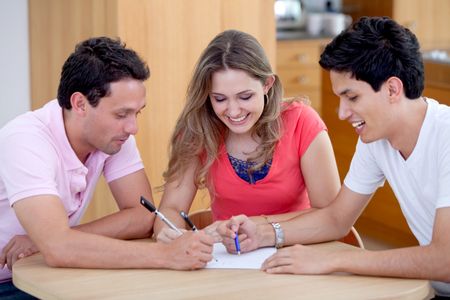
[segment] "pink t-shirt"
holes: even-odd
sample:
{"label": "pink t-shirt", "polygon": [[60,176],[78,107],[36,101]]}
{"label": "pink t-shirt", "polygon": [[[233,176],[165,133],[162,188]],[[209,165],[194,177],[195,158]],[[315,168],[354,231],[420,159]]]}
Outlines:
{"label": "pink t-shirt", "polygon": [[326,126],[315,111],[310,107],[301,103],[294,102],[282,113],[283,127],[283,134],[275,149],[270,169],[267,176],[253,184],[248,183],[237,175],[230,162],[224,144],[219,151],[219,156],[210,169],[208,187],[211,199],[211,206],[214,219],[219,220],[227,219],[234,215],[245,214],[249,216],[260,215],[270,215],[302,210],[311,207],[300,165],[302,156],[319,132],[326,130]]}
{"label": "pink t-shirt", "polygon": [[[55,195],[59,197],[67,213],[70,226],[77,225],[91,199],[98,179],[103,173],[107,182],[109,182],[142,169],[143,165],[133,136],[129,138],[118,153],[111,156],[99,151],[91,153],[86,163],[82,164],[69,144],[65,131],[61,109],[56,99],[48,103],[42,108],[35,111],[26,113],[13,120],[0,130],[0,250],[4,247],[14,235],[21,235],[26,233],[17,218],[12,207],[14,203],[27,197],[48,194]],[[0,282],[11,279],[11,273],[6,267],[0,271]]]}

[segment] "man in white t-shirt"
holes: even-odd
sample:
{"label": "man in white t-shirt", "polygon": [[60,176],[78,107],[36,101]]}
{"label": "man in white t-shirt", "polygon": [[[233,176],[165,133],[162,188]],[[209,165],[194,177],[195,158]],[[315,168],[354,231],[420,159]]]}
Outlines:
{"label": "man in white t-shirt", "polygon": [[[195,234],[188,232],[170,244],[123,241],[151,236],[154,216],[139,204],[140,195],[152,200],[151,189],[134,138],[137,131],[137,116],[146,105],[146,89],[143,82],[149,77],[149,69],[136,53],[117,40],[102,37],[89,39],[79,44],[66,61],[62,69],[57,98],[39,109],[21,115],[0,129],[0,299],[16,299],[30,297],[15,288],[11,281],[11,269],[16,260],[40,250],[49,266],[89,268],[156,268],[193,269],[203,267],[211,258],[213,240],[203,233]],[[103,174],[119,207],[118,212],[86,224],[78,224],[91,198],[98,178]]]}
{"label": "man in white t-shirt", "polygon": [[359,139],[349,172],[337,197],[329,206],[280,223],[277,231],[273,232],[270,225],[255,225],[244,216],[236,217],[219,229],[232,250],[232,237],[238,228],[249,240],[241,240],[241,251],[250,251],[256,248],[271,245],[283,239],[286,244],[305,244],[337,239],[346,234],[364,209],[379,186],[387,179],[393,190],[410,227],[421,246],[381,251],[362,251],[324,252],[301,245],[281,249],[264,263],[263,270],[269,273],[321,274],[342,271],[365,275],[386,276],[430,279],[438,296],[450,296],[450,236],[447,231],[450,227],[450,108],[422,95],[424,84],[424,69],[418,41],[412,32],[388,18],[364,17],[336,37],[325,49],[321,56],[320,65],[330,72],[333,92],[340,98],[339,118],[348,121],[354,127]]}

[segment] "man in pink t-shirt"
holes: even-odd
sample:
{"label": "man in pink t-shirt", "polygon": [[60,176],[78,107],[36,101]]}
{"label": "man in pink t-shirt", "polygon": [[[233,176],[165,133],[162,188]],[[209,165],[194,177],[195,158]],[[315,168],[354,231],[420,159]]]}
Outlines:
{"label": "man in pink t-shirt", "polygon": [[[57,100],[51,101],[40,109],[19,116],[0,130],[0,255],[0,298],[28,296],[15,289],[11,281],[11,269],[16,260],[40,250],[49,266],[64,267],[95,268],[154,268],[190,269],[203,267],[211,258],[213,239],[203,234],[184,233],[180,239],[168,244],[130,242],[122,240],[150,237],[155,217],[139,205],[140,195],[152,200],[151,189],[133,136],[137,133],[137,116],[146,104],[146,90],[143,82],[149,77],[149,69],[134,51],[125,47],[120,41],[102,37],[89,39],[79,44],[63,65]],[[97,180],[103,174],[121,211],[89,223],[78,225],[80,220],[92,196]]]}

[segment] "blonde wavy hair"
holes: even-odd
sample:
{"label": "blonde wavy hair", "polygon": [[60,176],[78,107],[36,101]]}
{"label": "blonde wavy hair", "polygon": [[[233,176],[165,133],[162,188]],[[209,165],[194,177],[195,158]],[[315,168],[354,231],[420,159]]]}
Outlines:
{"label": "blonde wavy hair", "polygon": [[209,96],[212,86],[212,76],[215,72],[228,69],[242,70],[252,77],[260,81],[264,85],[269,76],[274,76],[275,80],[273,85],[265,96],[265,103],[263,112],[260,118],[252,129],[252,134],[260,137],[261,143],[251,155],[248,160],[256,163],[249,171],[250,173],[260,168],[272,158],[276,145],[281,136],[281,118],[282,86],[278,76],[273,73],[269,62],[261,45],[252,35],[236,30],[229,30],[221,33],[214,38],[200,56],[187,90],[187,100],[184,108],[178,120],[170,142],[169,151],[170,155],[168,168],[163,175],[166,184],[180,179],[195,159],[201,162],[195,173],[195,183],[198,188],[204,187],[209,169],[217,157],[220,145],[225,141],[228,131],[227,127],[219,120],[213,110]]}

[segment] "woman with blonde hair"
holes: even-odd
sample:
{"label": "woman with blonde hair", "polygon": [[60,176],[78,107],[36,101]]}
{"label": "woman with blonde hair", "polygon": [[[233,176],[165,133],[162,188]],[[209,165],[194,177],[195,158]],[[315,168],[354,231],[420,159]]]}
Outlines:
{"label": "woman with blonde hair", "polygon": [[[282,86],[278,76],[274,74],[262,47],[256,39],[247,33],[234,30],[228,30],[217,35],[210,43],[199,58],[187,91],[187,101],[175,127],[170,146],[170,158],[167,170],[164,174],[165,184],[160,210],[179,227],[184,228],[184,222],[178,212],[189,210],[198,188],[206,187],[210,193],[212,215],[215,221],[226,220],[234,215],[243,214],[250,216],[257,222],[273,226],[280,234],[279,222],[292,218],[314,207],[325,207],[337,194],[340,184],[332,147],[324,123],[312,108],[300,101],[282,101]],[[179,235],[157,219],[155,226],[155,233],[159,241],[169,241]],[[209,229],[212,233],[219,222],[215,222]]]}

